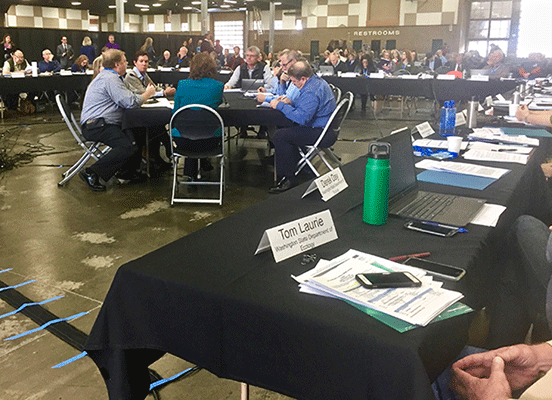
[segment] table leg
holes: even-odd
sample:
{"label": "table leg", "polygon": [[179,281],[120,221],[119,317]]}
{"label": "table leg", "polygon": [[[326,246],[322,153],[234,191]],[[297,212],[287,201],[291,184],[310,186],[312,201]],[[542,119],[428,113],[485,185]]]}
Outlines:
{"label": "table leg", "polygon": [[149,142],[149,127],[146,127],[146,173],[148,178],[150,178],[150,161]]}
{"label": "table leg", "polygon": [[249,400],[249,385],[245,383],[241,383],[241,400]]}

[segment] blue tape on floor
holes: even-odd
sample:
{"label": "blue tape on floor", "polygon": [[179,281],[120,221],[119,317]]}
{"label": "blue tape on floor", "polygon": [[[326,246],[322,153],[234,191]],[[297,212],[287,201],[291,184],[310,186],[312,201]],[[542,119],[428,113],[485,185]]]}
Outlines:
{"label": "blue tape on floor", "polygon": [[0,319],[9,316],[13,315],[19,312],[25,308],[29,306],[46,304],[46,303],[65,297],[62,295],[46,300],[40,302],[26,303],[22,305],[17,309],[11,312],[1,315],[0,314]]}
{"label": "blue tape on floor", "polygon": [[7,271],[11,271],[13,269],[11,268],[7,268],[9,269],[0,270],[0,273],[7,272]]}
{"label": "blue tape on floor", "polygon": [[195,367],[191,367],[186,370],[179,373],[171,377],[159,380],[155,382],[150,385],[150,391],[159,386],[176,379],[181,376],[193,369]]}
{"label": "blue tape on floor", "polygon": [[17,335],[3,339],[5,340],[3,341],[14,340],[24,336],[37,332],[53,324],[60,322],[68,321],[79,317],[88,314],[88,312],[82,312],[66,318],[52,320],[35,329],[27,331]]}
{"label": "blue tape on floor", "polygon": [[11,286],[0,288],[0,292],[11,289],[14,289],[34,282],[37,280],[32,280],[30,281],[29,281],[12,286]]}
{"label": "blue tape on floor", "polygon": [[86,356],[88,352],[84,351],[78,355],[67,360],[63,362],[51,367],[52,368],[60,368],[65,366]]}

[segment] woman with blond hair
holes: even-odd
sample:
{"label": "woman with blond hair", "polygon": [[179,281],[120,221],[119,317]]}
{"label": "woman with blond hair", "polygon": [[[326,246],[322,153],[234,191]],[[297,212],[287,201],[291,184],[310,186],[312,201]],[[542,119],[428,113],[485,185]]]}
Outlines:
{"label": "woman with blond hair", "polygon": [[91,63],[96,57],[96,50],[92,43],[92,42],[89,36],[85,36],[83,39],[82,44],[80,51],[80,54],[86,56]]}
{"label": "woman with blond hair", "polygon": [[148,53],[148,56],[150,64],[155,62],[156,58],[155,51],[153,47],[153,40],[151,37],[147,37],[144,44],[140,47],[140,51],[144,51]]}

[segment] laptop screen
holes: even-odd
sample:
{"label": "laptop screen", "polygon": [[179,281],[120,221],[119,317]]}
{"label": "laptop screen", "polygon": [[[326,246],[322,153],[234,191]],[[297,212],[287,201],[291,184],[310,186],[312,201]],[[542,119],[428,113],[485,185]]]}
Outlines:
{"label": "laptop screen", "polygon": [[264,84],[264,80],[262,79],[242,79],[242,84],[241,86],[242,90],[247,91],[255,91]]}
{"label": "laptop screen", "polygon": [[391,145],[390,156],[390,176],[389,199],[392,200],[396,197],[404,193],[413,189],[417,189],[417,180],[415,166],[411,136],[409,130],[405,129],[392,135],[377,140],[380,142],[386,142]]}

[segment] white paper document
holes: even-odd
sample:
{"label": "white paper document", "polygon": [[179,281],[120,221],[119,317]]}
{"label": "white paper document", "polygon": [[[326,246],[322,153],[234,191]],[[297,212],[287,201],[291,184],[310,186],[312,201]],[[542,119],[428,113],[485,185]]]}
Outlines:
{"label": "white paper document", "polygon": [[508,143],[525,145],[534,146],[539,146],[540,142],[538,138],[530,138],[524,135],[508,135],[504,134],[500,128],[476,128],[469,136],[470,139],[475,140],[498,143]]}
{"label": "white paper document", "polygon": [[498,179],[511,170],[466,163],[445,161],[441,161],[429,159],[425,159],[417,163],[416,162],[416,167],[422,169],[434,170],[451,172],[468,175],[477,176],[488,178]]}
{"label": "white paper document", "polygon": [[[448,149],[448,142],[445,140],[440,140],[422,139],[418,139],[413,142],[413,146],[441,149]],[[463,141],[461,144],[461,150],[466,150],[468,146],[468,142]]]}
{"label": "white paper document", "polygon": [[147,108],[157,108],[164,107],[172,109],[174,104],[174,100],[171,104],[171,101],[164,97],[158,97],[160,98],[155,98],[156,101],[152,101],[151,103],[147,102],[142,105],[142,107]]}
{"label": "white paper document", "polygon": [[471,142],[469,145],[469,149],[492,151],[505,152],[513,154],[530,154],[534,148],[531,147],[515,145],[503,144],[497,144],[482,142]]}
{"label": "white paper document", "polygon": [[472,149],[463,154],[464,159],[468,160],[489,161],[500,162],[517,163],[525,165],[528,161],[529,155],[523,154],[519,154],[508,152],[503,152],[483,150]]}
{"label": "white paper document", "polygon": [[[303,291],[307,290],[315,294],[324,294],[353,302],[379,311],[413,324],[425,326],[445,309],[463,297],[462,293],[443,289],[440,283],[434,281],[422,270],[400,264],[375,256],[350,249],[347,253],[328,262],[319,264],[313,269],[297,277],[292,277],[300,284]],[[408,271],[422,279],[422,286],[409,288],[369,289],[362,287],[357,281],[355,277],[358,273],[389,272]]]}
{"label": "white paper document", "polygon": [[501,215],[506,209],[506,207],[501,205],[491,204],[486,203],[472,220],[470,223],[473,224],[491,227],[496,227],[498,220]]}

